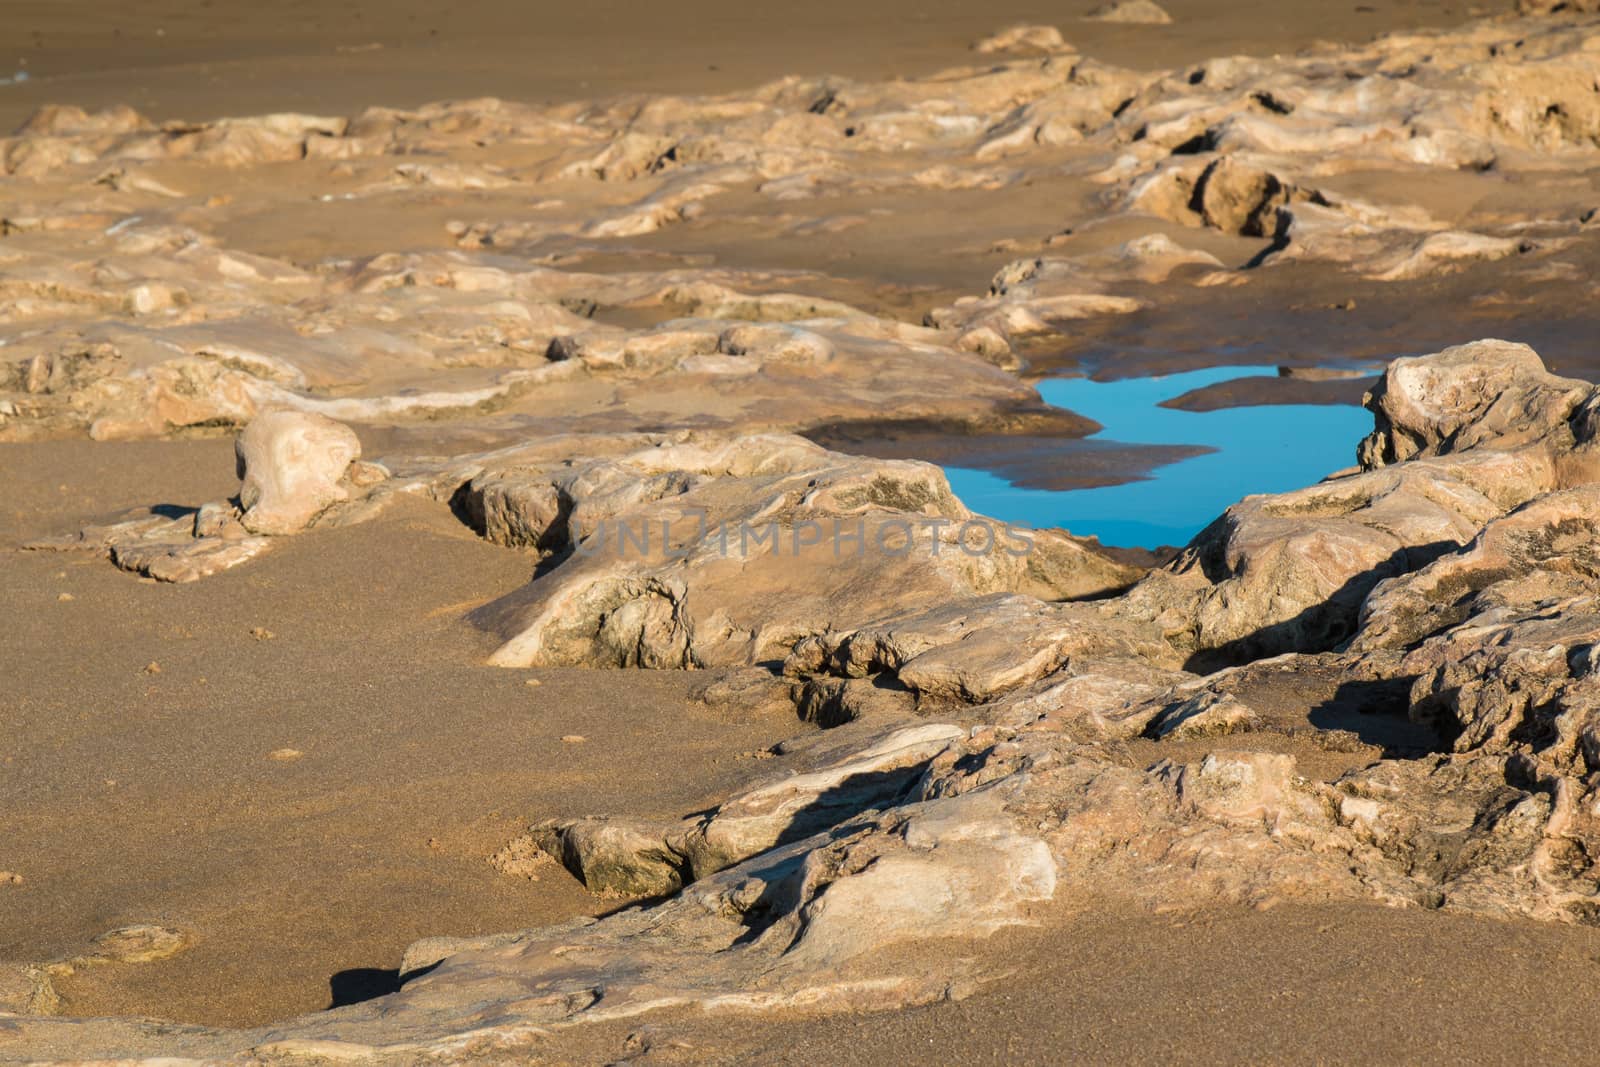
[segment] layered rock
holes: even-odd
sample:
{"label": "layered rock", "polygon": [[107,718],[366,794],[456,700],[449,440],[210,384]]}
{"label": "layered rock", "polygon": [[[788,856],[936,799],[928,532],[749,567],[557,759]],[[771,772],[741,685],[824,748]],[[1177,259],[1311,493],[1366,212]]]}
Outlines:
{"label": "layered rock", "polygon": [[634,441],[632,449],[597,458],[589,441],[571,441],[591,459],[550,462],[532,454],[496,456],[458,492],[457,503],[496,541],[537,547],[552,556],[549,566],[529,586],[477,611],[473,619],[505,641],[491,661],[501,666],[562,665],[674,667],[746,664],[783,658],[796,642],[883,611],[1005,590],[1052,598],[1102,594],[1130,583],[1139,572],[1057,532],[1018,530],[973,514],[955,498],[938,468],[915,462],[862,460],[826,451],[799,438],[780,436],[729,438],[699,437]]}
{"label": "layered rock", "polygon": [[[1318,260],[1368,279],[1404,283],[1497,261],[1497,284],[1583,277],[1581,211],[1566,203],[1508,202],[1495,181],[1524,171],[1585,173],[1595,150],[1591,20],[1493,22],[1274,59],[1225,58],[1165,73],[1120,70],[1064,50],[1048,27],[1017,27],[984,43],[998,57],[1018,48],[1049,53],[885,83],[796,76],[738,94],[532,106],[480,99],[336,118],[282,114],[193,123],[151,121],[126,109],[49,108],[0,145],[10,257],[0,268],[0,319],[9,351],[0,372],[0,437],[83,432],[116,439],[243,423],[284,406],[350,422],[572,415],[559,429],[658,428],[640,413],[663,377],[685,392],[709,389],[727,396],[725,428],[799,430],[827,420],[884,411],[997,427],[1038,398],[983,362],[1018,366],[1017,343],[1071,321],[1148,308],[1154,277],[1225,288],[1250,281],[1252,267]],[[1145,233],[1115,256],[1091,239],[1078,252],[1053,248],[1057,234],[1019,243],[1033,266],[1002,272],[991,291],[934,309],[927,330],[836,297],[847,285],[809,272],[679,265],[617,273],[571,269],[669,226],[726,227],[773,238],[853,230],[872,219],[838,210],[838,197],[1016,189],[1059,176],[1066,146],[1104,198],[1093,212]],[[233,215],[225,197],[207,197],[207,172],[291,165],[309,200],[375,202],[421,190],[444,199],[496,189],[527,192],[525,213],[450,221],[456,254],[391,252],[304,264],[230,248],[218,236]],[[1449,216],[1349,192],[1348,174],[1386,172],[1417,188],[1413,173],[1484,174],[1483,208]],[[1234,264],[1159,233],[1178,224],[1256,240]],[[799,332],[752,345],[726,334],[748,322],[783,321]],[[648,326],[601,321],[600,308],[696,321]],[[610,379],[651,380],[610,406],[595,401]],[[909,389],[922,376],[939,376],[948,389]],[[750,214],[750,197],[775,210]]]}
{"label": "layered rock", "polygon": [[[1352,472],[1233,506],[1168,566],[1144,577],[1080,541],[1042,531],[1015,542],[960,504],[936,467],[833,454],[785,431],[885,416],[991,430],[1051,417],[1015,374],[1025,339],[1075,319],[1150,308],[1160,284],[1229,288],[1313,260],[1377,284],[1404,285],[1490,260],[1513,282],[1573,275],[1580,213],[1545,203],[1463,209],[1449,219],[1348,193],[1372,169],[1455,180],[1592,167],[1594,26],[1580,19],[1488,24],[1276,59],[1230,58],[1153,74],[1110,69],[1031,29],[998,37],[984,54],[1050,51],[914,81],[790,78],[744,94],[533,107],[477,100],[335,119],[285,115],[192,124],[54,108],[0,145],[7,191],[0,434],[83,432],[110,439],[243,426],[241,502],[86,530],[71,540],[153,576],[184,581],[249,558],[280,535],[366,516],[392,492],[432,495],[496,544],[529,553],[535,579],[472,616],[502,640],[496,663],[709,669],[704,699],[738,707],[788,700],[832,733],[787,776],[753,784],[706,814],[667,824],[606,817],[531,822],[516,855],[547,849],[598,891],[669,899],[553,929],[417,943],[405,957],[406,986],[385,1000],[248,1032],[6,1017],[6,1036],[30,1057],[414,1060],[517,1056],[559,1028],[686,1004],[725,1010],[894,1006],[954,995],[981,978],[954,952],[903,964],[887,949],[1044,919],[1052,902],[1111,898],[1157,908],[1353,899],[1576,923],[1600,915],[1596,833],[1594,389],[1547,373],[1529,348],[1490,341],[1393,364],[1369,399],[1376,421]],[[1020,190],[1065,168],[1096,183],[1115,224],[1152,231],[1055,255],[1051,241],[1020,242],[985,294],[939,301],[920,327],[839,295],[838,278],[677,262],[660,269],[572,271],[572,258],[643,254],[625,241],[680,226],[740,225],[765,236],[841,232],[870,222],[836,210],[839,196]],[[268,164],[302,167],[327,198],[540,190],[519,217],[459,220],[451,252],[389,253],[303,265],[226,248],[205,175]],[[443,457],[400,454],[380,487],[349,431],[325,421],[463,424]],[[0,1004],[38,1014],[53,1007],[44,963],[0,967]],[[1239,267],[1155,229],[1193,226],[1192,244],[1243,251]],[[159,931],[113,938],[112,950],[164,943]]]}

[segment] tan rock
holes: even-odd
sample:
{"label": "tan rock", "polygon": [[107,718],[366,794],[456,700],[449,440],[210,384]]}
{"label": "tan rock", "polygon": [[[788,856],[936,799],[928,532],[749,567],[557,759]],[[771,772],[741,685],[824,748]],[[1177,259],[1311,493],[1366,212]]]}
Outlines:
{"label": "tan rock", "polygon": [[252,534],[280,535],[300,532],[328,507],[348,499],[350,490],[341,483],[354,460],[360,457],[360,442],[352,431],[328,418],[300,412],[276,411],[255,418],[236,441],[238,473],[242,481],[240,500],[243,511],[241,522]]}

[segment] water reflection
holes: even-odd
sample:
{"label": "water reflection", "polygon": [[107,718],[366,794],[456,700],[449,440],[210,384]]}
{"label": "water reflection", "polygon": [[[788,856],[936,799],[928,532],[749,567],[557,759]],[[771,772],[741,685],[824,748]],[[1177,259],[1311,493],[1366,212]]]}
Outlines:
{"label": "water reflection", "polygon": [[1330,472],[1353,464],[1355,443],[1371,429],[1371,414],[1352,405],[1288,405],[1238,407],[1203,413],[1159,407],[1159,403],[1203,386],[1244,377],[1275,375],[1275,369],[1259,367],[1218,367],[1159,377],[1096,382],[1086,378],[1046,380],[1038,386],[1046,401],[1091,418],[1105,426],[1093,439],[1130,444],[1204,445],[1216,450],[1152,470],[1148,478],[1115,486],[1058,492],[1017,487],[988,471],[947,468],[951,487],[972,510],[1001,519],[1041,527],[1062,527],[1076,534],[1097,536],[1105,544],[1148,547],[1183,544],[1231,504],[1247,494],[1284,491],[1311,484]]}

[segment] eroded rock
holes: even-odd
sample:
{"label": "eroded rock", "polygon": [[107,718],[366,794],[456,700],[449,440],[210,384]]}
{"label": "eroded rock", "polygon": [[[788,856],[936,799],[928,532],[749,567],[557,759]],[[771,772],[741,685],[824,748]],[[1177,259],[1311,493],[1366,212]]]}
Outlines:
{"label": "eroded rock", "polygon": [[300,412],[281,411],[267,413],[252,421],[236,440],[237,472],[242,481],[239,497],[242,513],[239,520],[248,532],[263,535],[298,534],[330,506],[348,499],[350,490],[341,484],[360,453],[360,441],[349,428],[324,417]]}

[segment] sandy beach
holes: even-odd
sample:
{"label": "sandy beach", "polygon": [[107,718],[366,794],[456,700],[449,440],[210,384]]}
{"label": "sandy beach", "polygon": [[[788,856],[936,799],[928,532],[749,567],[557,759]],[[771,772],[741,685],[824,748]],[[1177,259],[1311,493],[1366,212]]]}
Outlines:
{"label": "sandy beach", "polygon": [[[163,2],[10,3],[1,42],[0,203],[0,863],[0,1062],[996,1063],[1505,1061],[1582,1058],[1596,1037],[1588,982],[1600,960],[1596,742],[1596,282],[1600,165],[1596,15],[1428,0],[1329,5],[1130,0],[1104,19],[1087,4],[681,5]],[[1059,387],[1205,378],[1099,410]],[[1264,460],[1285,449],[1310,457],[1287,476]],[[1227,477],[1217,508],[1190,482]]]}

